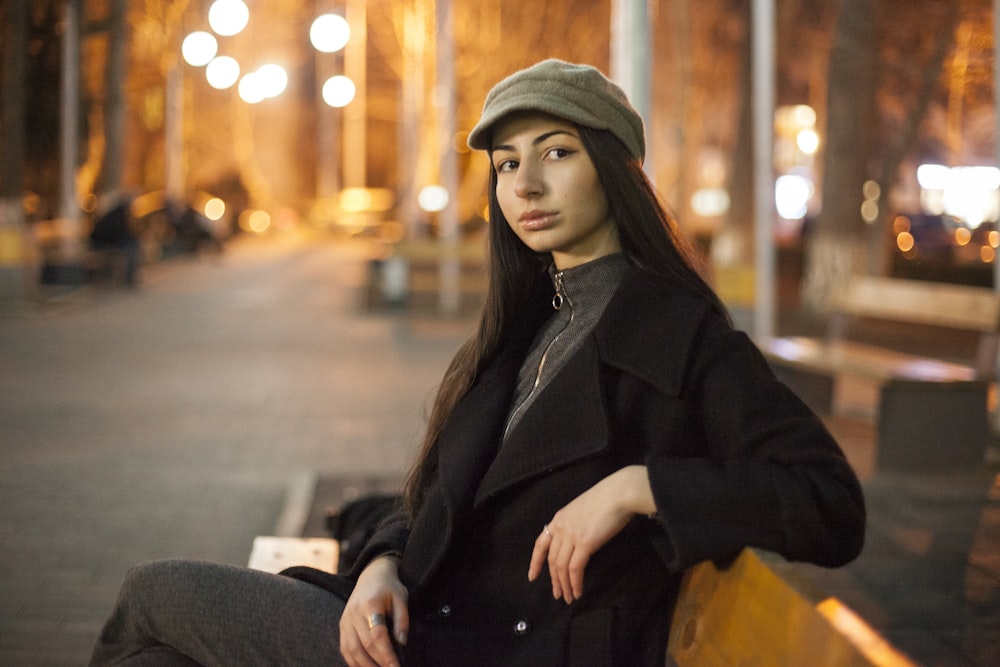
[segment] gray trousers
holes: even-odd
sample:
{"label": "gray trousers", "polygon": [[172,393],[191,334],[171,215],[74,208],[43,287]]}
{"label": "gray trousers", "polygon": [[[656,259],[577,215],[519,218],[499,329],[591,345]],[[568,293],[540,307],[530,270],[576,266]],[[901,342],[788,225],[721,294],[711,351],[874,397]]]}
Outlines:
{"label": "gray trousers", "polygon": [[206,562],[171,560],[139,565],[127,573],[114,608],[98,640],[90,665],[244,667],[272,665],[329,666],[345,665],[340,654],[338,625],[345,603],[335,595],[310,584],[274,574]]}

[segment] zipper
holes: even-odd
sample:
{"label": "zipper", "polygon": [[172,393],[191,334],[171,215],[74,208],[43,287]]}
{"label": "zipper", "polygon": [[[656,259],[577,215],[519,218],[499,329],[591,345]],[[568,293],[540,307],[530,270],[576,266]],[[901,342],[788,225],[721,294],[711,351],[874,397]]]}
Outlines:
{"label": "zipper", "polygon": [[563,277],[563,272],[559,272],[554,275],[554,278],[556,291],[552,299],[552,306],[556,311],[560,310],[565,300],[563,294],[564,290]]}
{"label": "zipper", "polygon": [[534,395],[540,384],[542,374],[549,352],[564,332],[568,329],[574,318],[575,314],[572,302],[564,293],[563,275],[561,271],[554,276],[556,291],[552,301],[553,308],[558,311],[564,303],[568,303],[570,307],[570,315],[563,328],[547,345],[539,362],[532,387],[528,394],[517,406],[512,412],[506,423],[502,441],[506,441],[508,435],[515,418]]}

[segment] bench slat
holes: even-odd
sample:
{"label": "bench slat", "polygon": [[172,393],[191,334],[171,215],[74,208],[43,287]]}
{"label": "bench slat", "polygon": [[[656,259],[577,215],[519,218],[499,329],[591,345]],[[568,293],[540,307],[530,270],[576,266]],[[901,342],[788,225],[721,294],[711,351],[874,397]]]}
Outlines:
{"label": "bench slat", "polygon": [[848,341],[825,342],[820,340],[803,337],[786,337],[760,341],[759,345],[768,357],[781,360],[789,365],[828,374],[846,374],[884,381],[895,378],[940,382],[961,382],[977,380],[977,371],[970,366],[925,358],[879,347]]}
{"label": "bench slat", "polygon": [[838,603],[820,603],[822,610],[808,600],[767,566],[754,551],[746,548],[730,566],[721,569],[709,561],[688,570],[683,581],[670,632],[668,654],[679,667],[719,667],[735,665],[808,665],[815,667],[873,666],[888,667],[915,667],[914,663],[884,640],[859,617],[852,615],[850,629],[841,615],[831,622],[835,610],[846,609]]}
{"label": "bench slat", "polygon": [[851,315],[984,332],[996,332],[1000,323],[1000,298],[993,289],[927,282],[865,276],[852,279],[846,291],[838,300],[838,310]]}

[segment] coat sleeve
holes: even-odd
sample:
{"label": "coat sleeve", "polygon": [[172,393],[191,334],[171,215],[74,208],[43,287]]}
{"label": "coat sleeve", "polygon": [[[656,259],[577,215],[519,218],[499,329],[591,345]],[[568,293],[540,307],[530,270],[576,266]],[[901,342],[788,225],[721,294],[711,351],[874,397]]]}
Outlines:
{"label": "coat sleeve", "polygon": [[648,470],[659,516],[668,539],[663,550],[671,567],[679,570],[706,559],[720,560],[734,557],[745,545],[779,553],[790,560],[806,561],[829,567],[843,565],[857,557],[864,543],[865,509],[860,483],[837,444],[819,418],[795,395],[774,376],[762,355],[746,335],[707,317],[692,346],[683,384],[684,398],[692,403],[693,417],[704,436],[705,455],[680,457],[667,445],[649,455]]}
{"label": "coat sleeve", "polygon": [[279,574],[312,584],[331,592],[345,601],[350,597],[358,578],[365,566],[380,555],[396,552],[401,553],[408,535],[408,521],[404,512],[396,512],[385,518],[379,525],[348,572],[333,574],[309,566],[296,566],[284,569]]}

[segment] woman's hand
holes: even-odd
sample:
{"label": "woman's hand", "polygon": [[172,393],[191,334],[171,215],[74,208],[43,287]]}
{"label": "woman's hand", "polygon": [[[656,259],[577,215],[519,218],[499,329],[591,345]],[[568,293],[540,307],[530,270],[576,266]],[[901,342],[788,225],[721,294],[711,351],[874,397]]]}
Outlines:
{"label": "woman's hand", "polygon": [[556,513],[535,541],[528,572],[529,581],[536,580],[547,560],[553,588],[553,598],[563,598],[567,604],[582,596],[584,570],[591,556],[624,528],[634,514],[653,514],[656,509],[645,466],[634,465],[623,468],[608,476],[580,495]]}
{"label": "woman's hand", "polygon": [[400,663],[394,650],[387,623],[390,619],[398,644],[405,644],[409,625],[408,604],[408,592],[398,577],[398,560],[393,556],[384,556],[375,559],[361,572],[354,590],[347,603],[340,621],[340,651],[350,667],[398,667]]}

